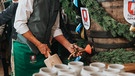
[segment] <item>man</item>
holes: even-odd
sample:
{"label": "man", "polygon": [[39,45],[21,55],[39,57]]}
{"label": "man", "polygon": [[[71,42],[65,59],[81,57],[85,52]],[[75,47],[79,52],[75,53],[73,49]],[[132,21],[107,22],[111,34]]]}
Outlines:
{"label": "man", "polygon": [[[5,26],[4,30],[2,34],[1,41],[1,47],[0,45],[1,50],[2,54],[1,52],[2,56],[2,61],[4,73],[4,76],[8,76],[9,75],[8,71],[9,72],[8,68],[10,63],[10,61],[7,60],[11,60],[10,59],[11,45],[11,36],[12,30],[14,19],[15,14],[18,3],[17,4],[18,0],[13,0],[11,4],[8,6],[7,7],[6,3],[8,4],[12,1],[7,2],[5,3],[6,7],[6,9],[5,9],[1,12],[0,13],[0,26],[4,24],[5,24]],[[9,62],[7,64],[7,61]]]}
{"label": "man", "polygon": [[[45,58],[48,57],[48,53],[50,53],[51,52],[49,48],[50,44],[50,38],[53,37],[65,47],[70,53],[74,52],[73,44],[72,44],[63,36],[61,31],[59,28],[59,0],[20,0],[18,6],[16,13],[15,21],[14,26],[16,30],[17,34],[17,40],[16,38],[14,42],[13,40],[13,49],[15,65],[15,75],[18,76],[32,76],[33,73],[38,72],[40,68],[45,66],[44,61]],[[78,48],[78,46],[75,46],[75,48]]]}

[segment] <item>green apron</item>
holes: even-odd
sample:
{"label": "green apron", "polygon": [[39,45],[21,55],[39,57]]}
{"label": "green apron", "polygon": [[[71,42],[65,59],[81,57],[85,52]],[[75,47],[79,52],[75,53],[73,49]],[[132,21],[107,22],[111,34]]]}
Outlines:
{"label": "green apron", "polygon": [[29,48],[27,45],[16,41],[13,41],[13,49],[14,63],[15,76],[32,76],[34,72],[35,73],[40,71],[38,70],[42,67],[45,67],[44,59],[45,59],[44,55],[40,54],[35,55]]}

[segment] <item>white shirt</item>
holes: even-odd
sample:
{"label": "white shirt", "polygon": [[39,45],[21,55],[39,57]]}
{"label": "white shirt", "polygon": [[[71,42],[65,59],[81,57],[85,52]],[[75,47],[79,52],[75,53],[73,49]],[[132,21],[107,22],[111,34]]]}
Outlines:
{"label": "white shirt", "polygon": [[[27,32],[28,30],[29,32],[29,29],[27,25],[27,22],[30,17],[31,13],[32,15],[33,9],[33,1],[35,0],[19,0],[18,6],[16,12],[15,20],[14,27],[15,28],[17,33],[22,34]],[[54,25],[52,29],[52,36],[55,37],[62,34],[62,32],[60,28],[59,27],[59,22],[60,18],[59,20],[59,15],[58,13],[57,18]]]}

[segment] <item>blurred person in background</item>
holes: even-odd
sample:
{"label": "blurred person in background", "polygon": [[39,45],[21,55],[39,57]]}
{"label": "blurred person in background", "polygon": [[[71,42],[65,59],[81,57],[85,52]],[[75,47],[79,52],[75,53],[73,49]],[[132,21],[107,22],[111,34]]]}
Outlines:
{"label": "blurred person in background", "polygon": [[13,27],[14,19],[16,11],[16,9],[18,4],[18,0],[13,0],[11,1],[7,1],[4,3],[5,7],[5,9],[3,9],[0,13],[0,26],[2,27],[1,30],[3,30],[3,31],[0,38],[1,40],[0,39],[1,42],[0,43],[1,55],[3,68],[4,72],[4,76],[9,76],[9,69],[8,69],[10,65],[11,50],[11,35],[13,28],[12,30]]}

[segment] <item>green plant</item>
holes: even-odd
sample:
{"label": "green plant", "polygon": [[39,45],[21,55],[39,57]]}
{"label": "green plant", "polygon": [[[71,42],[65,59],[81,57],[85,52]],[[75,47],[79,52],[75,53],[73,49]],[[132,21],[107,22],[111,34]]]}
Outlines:
{"label": "green plant", "polygon": [[110,16],[103,8],[97,0],[81,0],[81,2],[83,5],[87,5],[86,6],[89,10],[90,17],[96,21],[97,23],[103,27],[105,31],[110,31],[114,37],[119,36],[121,36],[127,38],[128,40],[132,40],[134,36],[133,34],[135,33],[130,33],[129,29],[129,25],[127,24],[123,24],[117,21]]}
{"label": "green plant", "polygon": [[135,51],[128,51],[124,49],[114,49],[116,50],[108,51],[100,52],[93,56],[91,59],[92,62],[96,61],[110,63],[118,63],[122,64],[129,63],[135,63]]}
{"label": "green plant", "polygon": [[67,15],[69,22],[70,23],[77,24],[76,21],[76,14],[77,16],[76,12],[72,9],[75,9],[73,7],[73,3],[72,3],[68,0],[62,0],[60,1],[62,5],[62,9],[64,9],[64,10]]}
{"label": "green plant", "polygon": [[[97,0],[80,0],[82,5],[84,5],[87,9],[88,7],[90,18],[91,18],[95,21],[101,26],[102,26],[102,28],[106,31],[112,32],[111,33],[114,37],[119,36],[123,37],[129,40],[132,40],[135,36],[135,34],[130,32],[129,29],[129,25],[127,24],[123,24],[117,21],[110,16],[104,9]],[[68,19],[71,20],[68,22],[72,23],[77,24],[76,19],[76,13],[74,9],[73,8],[73,3],[71,2],[68,1],[70,0],[61,0],[63,9],[65,9],[65,13],[68,15]]]}

